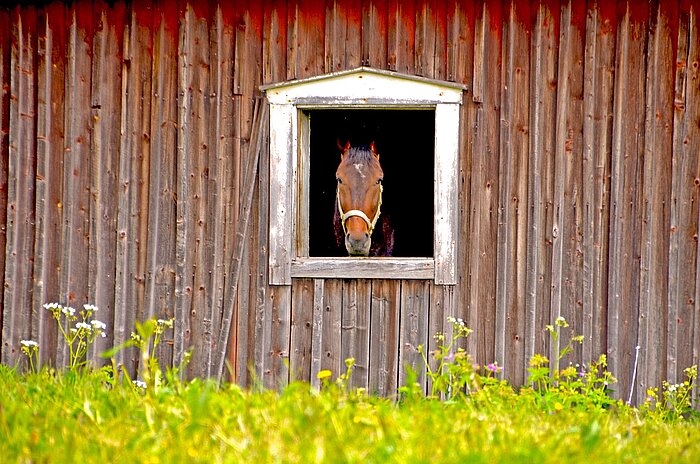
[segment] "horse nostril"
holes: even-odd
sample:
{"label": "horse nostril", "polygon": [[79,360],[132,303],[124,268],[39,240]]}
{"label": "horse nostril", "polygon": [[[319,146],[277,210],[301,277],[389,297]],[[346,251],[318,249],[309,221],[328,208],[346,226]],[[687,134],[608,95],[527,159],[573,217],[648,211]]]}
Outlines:
{"label": "horse nostril", "polygon": [[364,234],[366,236],[364,237],[368,239],[370,237],[368,232],[367,232]]}

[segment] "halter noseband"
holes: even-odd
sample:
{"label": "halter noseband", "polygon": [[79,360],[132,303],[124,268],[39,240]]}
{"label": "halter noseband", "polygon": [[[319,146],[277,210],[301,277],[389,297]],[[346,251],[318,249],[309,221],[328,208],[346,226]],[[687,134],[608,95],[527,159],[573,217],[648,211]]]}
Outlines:
{"label": "halter noseband", "polygon": [[341,219],[341,224],[345,235],[347,235],[346,225],[345,224],[347,219],[354,216],[359,217],[364,220],[368,227],[368,233],[371,235],[379,218],[382,202],[383,185],[379,183],[380,193],[376,212],[374,218],[370,221],[369,217],[362,211],[355,209],[344,212],[341,204],[339,191],[337,189],[337,204]]}

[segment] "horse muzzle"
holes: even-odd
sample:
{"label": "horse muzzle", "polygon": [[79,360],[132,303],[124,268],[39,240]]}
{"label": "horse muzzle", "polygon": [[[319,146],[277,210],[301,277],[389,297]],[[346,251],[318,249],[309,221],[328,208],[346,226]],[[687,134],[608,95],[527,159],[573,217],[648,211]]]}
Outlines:
{"label": "horse muzzle", "polygon": [[351,256],[366,256],[369,254],[371,243],[371,239],[368,233],[364,233],[358,238],[353,237],[353,234],[347,233],[345,237],[345,245],[346,249]]}

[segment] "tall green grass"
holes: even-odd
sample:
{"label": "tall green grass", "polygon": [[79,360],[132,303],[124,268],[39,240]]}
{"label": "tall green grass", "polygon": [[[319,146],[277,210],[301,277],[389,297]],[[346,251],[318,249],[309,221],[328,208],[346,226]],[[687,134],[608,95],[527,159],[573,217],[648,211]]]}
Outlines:
{"label": "tall green grass", "polygon": [[104,372],[18,374],[15,370],[0,365],[0,454],[2,462],[415,462],[647,462],[700,462],[700,426],[693,418],[671,422],[619,403],[608,410],[594,407],[548,411],[531,394],[517,393],[503,386],[483,388],[471,398],[447,401],[408,396],[399,402],[343,390],[330,382],[319,392],[302,383],[292,384],[279,393],[271,391],[252,392],[228,383],[219,388],[214,382],[198,380],[164,386],[157,394],[123,383],[110,386],[111,378]]}
{"label": "tall green grass", "polygon": [[[687,380],[679,384],[664,384],[661,390],[648,390],[648,400],[638,409],[610,397],[614,377],[607,370],[604,356],[587,366],[559,366],[559,362],[579,337],[572,337],[562,350],[555,352],[553,366],[544,355],[531,358],[527,385],[517,390],[498,377],[501,368],[494,363],[478,367],[457,343],[471,332],[461,320],[452,319],[453,337],[437,334],[438,349],[431,354],[424,353],[432,390],[426,398],[412,371],[394,399],[381,398],[348,387],[354,361],[346,360],[347,370],[334,381],[329,371],[320,372],[321,390],[296,382],[279,392],[242,389],[235,385],[203,380],[181,381],[178,368],[163,372],[151,354],[172,321],[148,321],[138,326],[129,343],[141,352],[141,379],[132,381],[116,364],[93,370],[77,355],[95,339],[91,330],[104,328],[82,315],[82,324],[73,333],[67,323],[66,342],[75,344],[67,371],[44,368],[34,373],[36,344],[23,343],[29,373],[20,373],[16,368],[0,365],[0,462],[148,462],[362,463],[567,462],[700,462],[700,422],[689,397],[698,368],[686,369]],[[59,324],[76,314],[65,307],[48,305]],[[558,341],[567,322],[558,320],[547,328]]]}

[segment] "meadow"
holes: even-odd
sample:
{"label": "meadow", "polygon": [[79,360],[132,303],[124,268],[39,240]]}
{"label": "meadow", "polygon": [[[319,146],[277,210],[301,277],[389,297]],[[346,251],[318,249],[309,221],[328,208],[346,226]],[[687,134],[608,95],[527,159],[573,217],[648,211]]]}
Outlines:
{"label": "meadow", "polygon": [[[434,369],[428,371],[431,389],[427,397],[412,375],[394,398],[381,398],[348,386],[354,360],[346,360],[346,373],[319,372],[322,385],[319,391],[304,383],[294,383],[279,391],[240,387],[234,384],[197,379],[181,380],[179,368],[162,370],[149,354],[169,321],[150,321],[137,327],[132,343],[140,349],[143,367],[140,380],[132,380],[114,364],[96,370],[78,361],[64,370],[44,368],[21,372],[16,367],[0,366],[0,461],[7,462],[257,462],[261,463],[360,462],[443,463],[462,462],[700,462],[700,423],[690,395],[698,369],[689,367],[685,383],[671,385],[666,382],[659,391],[649,391],[647,401],[639,407],[629,406],[609,395],[615,378],[606,369],[604,356],[588,366],[570,366],[556,370],[543,355],[530,361],[529,385],[516,389],[498,378],[498,365],[477,366],[454,342],[470,334],[460,321],[455,321],[455,337],[448,342],[438,333],[442,348],[425,356],[435,357]],[[100,333],[94,324],[82,334],[85,345]],[[552,336],[559,336],[566,321],[559,321],[551,327]],[[29,361],[36,352],[31,343],[23,347]],[[79,357],[80,337],[76,330],[73,342]],[[558,358],[577,340],[573,336]]]}

